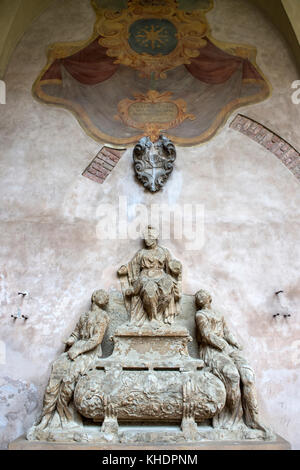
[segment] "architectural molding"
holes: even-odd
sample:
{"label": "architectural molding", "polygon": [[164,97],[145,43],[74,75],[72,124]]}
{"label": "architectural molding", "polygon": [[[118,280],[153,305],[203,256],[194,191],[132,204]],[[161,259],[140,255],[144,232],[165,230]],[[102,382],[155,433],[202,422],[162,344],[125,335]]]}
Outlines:
{"label": "architectural molding", "polygon": [[300,181],[300,154],[292,145],[269,129],[248,117],[238,114],[231,123],[230,127],[249,137],[253,140],[258,143],[271,152],[293,173],[296,178]]}
{"label": "architectural molding", "polygon": [[101,150],[85,170],[82,175],[98,183],[102,184],[121,158],[126,149],[121,149],[121,150],[108,147],[109,146],[103,146]]}

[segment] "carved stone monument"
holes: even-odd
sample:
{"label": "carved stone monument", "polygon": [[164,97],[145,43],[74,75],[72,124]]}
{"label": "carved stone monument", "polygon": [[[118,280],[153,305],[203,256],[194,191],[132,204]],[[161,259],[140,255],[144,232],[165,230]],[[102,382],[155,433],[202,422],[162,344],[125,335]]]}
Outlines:
{"label": "carved stone monument", "polygon": [[157,192],[163,187],[173,170],[173,165],[176,159],[176,152],[174,144],[169,139],[164,136],[160,136],[158,141],[153,144],[148,137],[144,137],[135,145],[133,152],[133,158],[135,171],[137,178],[141,181],[145,188],[152,192]]}
{"label": "carved stone monument", "polygon": [[[259,421],[255,395],[253,371],[241,354],[241,347],[229,329],[223,316],[211,309],[211,296],[203,290],[199,291],[188,307],[186,299],[181,290],[182,264],[172,257],[167,249],[158,245],[158,231],[148,226],[144,238],[144,247],[138,251],[131,261],[118,270],[123,296],[118,305],[114,305],[114,312],[123,303],[123,309],[127,311],[128,321],[116,326],[112,337],[113,353],[102,358],[101,344],[113,315],[110,311],[113,302],[102,289],[93,293],[91,311],[81,316],[73,332],[66,342],[66,351],[54,362],[44,399],[44,405],[41,418],[28,432],[27,439],[38,441],[94,443],[102,444],[114,443],[119,445],[157,443],[175,444],[196,443],[205,440],[275,440],[274,434]],[[189,353],[189,344],[193,339],[182,318],[188,319],[196,332],[199,345],[199,353],[193,356]]]}
{"label": "carved stone monument", "polygon": [[272,437],[272,432],[261,423],[258,416],[258,408],[256,398],[254,380],[254,372],[246,360],[241,353],[242,347],[229,329],[223,315],[211,309],[212,298],[209,293],[204,290],[201,290],[195,294],[195,300],[197,309],[196,318],[197,331],[199,346],[199,355],[211,370],[215,376],[220,378],[224,385],[226,390],[226,402],[224,407],[220,413],[214,416],[212,423],[215,429],[239,430],[246,437],[254,434],[252,430],[249,435],[249,429],[257,431],[257,437],[260,437],[259,431],[263,431],[263,436],[268,437]]}

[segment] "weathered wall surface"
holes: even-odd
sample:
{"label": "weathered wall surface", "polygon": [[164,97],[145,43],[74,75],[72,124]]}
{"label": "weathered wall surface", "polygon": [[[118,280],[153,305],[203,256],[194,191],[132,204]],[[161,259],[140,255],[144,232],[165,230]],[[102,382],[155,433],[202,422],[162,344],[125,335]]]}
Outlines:
{"label": "weathered wall surface", "polygon": [[[90,295],[95,288],[119,288],[115,270],[134,254],[139,246],[139,240],[101,240],[101,208],[104,203],[118,205],[120,196],[127,197],[131,221],[134,204],[199,204],[204,206],[204,246],[198,251],[188,251],[184,241],[172,240],[163,242],[184,265],[184,293],[193,294],[198,288],[205,288],[213,293],[215,306],[224,312],[244,345],[245,353],[256,371],[259,402],[264,419],[278,433],[292,442],[294,448],[300,448],[299,424],[300,380],[299,302],[300,298],[299,275],[300,192],[297,180],[270,152],[226,125],[212,141],[199,147],[179,148],[175,169],[163,191],[153,197],[134,181],[129,148],[104,184],[99,185],[80,175],[99,150],[99,145],[84,134],[77,122],[67,111],[45,106],[33,100],[30,90],[35,77],[45,62],[45,49],[48,44],[57,41],[73,41],[87,38],[92,30],[94,15],[88,1],[76,0],[57,1],[36,21],[17,47],[5,78],[7,86],[7,105],[1,106],[0,189],[1,208],[0,217],[0,260],[1,341],[7,355],[0,357],[0,434],[2,447],[23,433],[39,414],[51,363],[63,347],[62,340],[69,334],[81,312],[89,306]],[[299,77],[284,41],[254,6],[242,0],[218,0],[214,9],[208,16],[215,38],[226,41],[250,43],[258,47],[258,63],[273,85],[273,96],[265,102],[245,108],[241,111],[279,134],[299,150],[300,146],[299,123],[300,107],[291,102],[291,83]],[[271,317],[279,310],[274,291],[284,289],[286,302],[292,314],[289,319]],[[30,292],[29,298],[25,299],[23,312],[31,317],[25,322],[19,319],[14,323],[10,315],[16,313],[20,299],[16,293],[23,290]]]}
{"label": "weathered wall surface", "polygon": [[11,55],[13,53],[14,49],[24,33],[29,27],[32,21],[39,16],[39,14],[47,8],[52,0],[2,0],[0,6],[0,77],[2,78],[4,74]]}
{"label": "weathered wall surface", "polygon": [[298,0],[282,0],[283,5],[293,26],[296,35],[299,42],[300,44],[300,6],[299,2],[296,1]]}
{"label": "weathered wall surface", "polygon": [[259,7],[265,14],[281,32],[290,46],[290,49],[294,55],[294,59],[298,65],[298,73],[299,71],[300,62],[299,51],[300,45],[299,43],[298,32],[297,15],[299,15],[299,4],[297,0],[274,0],[270,1],[260,0],[248,0],[253,4]]}

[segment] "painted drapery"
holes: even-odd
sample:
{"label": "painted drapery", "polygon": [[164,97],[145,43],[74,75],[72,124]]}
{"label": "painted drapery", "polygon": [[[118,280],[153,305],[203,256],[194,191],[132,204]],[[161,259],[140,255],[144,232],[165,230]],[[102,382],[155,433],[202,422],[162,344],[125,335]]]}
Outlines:
{"label": "painted drapery", "polygon": [[47,64],[40,74],[33,87],[33,94],[45,103],[62,106],[72,111],[88,134],[98,141],[126,145],[134,143],[142,137],[148,136],[155,141],[161,132],[179,145],[194,145],[210,139],[224,123],[232,111],[238,107],[265,99],[270,91],[268,84],[255,62],[256,51],[253,47],[221,43],[211,36],[205,13],[213,7],[212,0],[167,0],[163,2],[140,0],[115,0],[108,2],[104,0],[92,0],[97,16],[93,36],[88,41],[76,43],[61,43],[53,45],[49,51]]}

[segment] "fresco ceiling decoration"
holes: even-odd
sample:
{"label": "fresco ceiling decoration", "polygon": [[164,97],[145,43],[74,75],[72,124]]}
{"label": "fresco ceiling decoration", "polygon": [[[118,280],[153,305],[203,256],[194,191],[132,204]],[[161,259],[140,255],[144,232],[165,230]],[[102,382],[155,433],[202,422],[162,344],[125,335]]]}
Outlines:
{"label": "fresco ceiling decoration", "polygon": [[256,64],[256,48],[249,46],[224,43],[213,38],[205,14],[213,8],[213,0],[92,0],[97,17],[92,37],[85,41],[73,43],[56,43],[48,50],[48,62],[33,85],[33,94],[44,103],[61,106],[73,112],[83,128],[95,140],[116,145],[129,145],[148,135],[153,142],[163,133],[176,144],[189,146],[204,142],[213,137],[235,108],[263,100],[270,95],[270,86]]}

